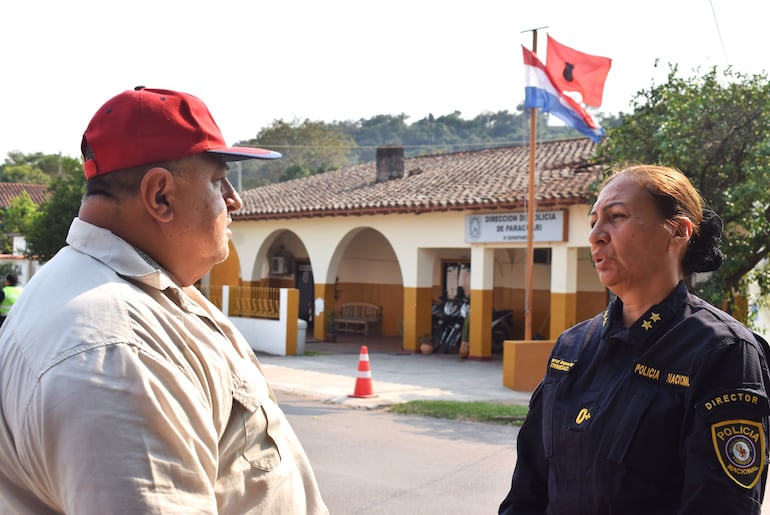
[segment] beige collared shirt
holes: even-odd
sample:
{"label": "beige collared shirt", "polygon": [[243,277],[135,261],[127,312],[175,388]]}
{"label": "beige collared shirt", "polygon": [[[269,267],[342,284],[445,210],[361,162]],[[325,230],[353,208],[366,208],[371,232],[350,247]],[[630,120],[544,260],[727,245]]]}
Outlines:
{"label": "beige collared shirt", "polygon": [[0,332],[0,512],[95,514],[120,513],[159,513],[280,514],[327,513],[306,455],[275,399],[247,342],[225,317],[193,288],[180,289],[165,272],[110,232],[75,218],[68,237],[68,245],[32,278]]}

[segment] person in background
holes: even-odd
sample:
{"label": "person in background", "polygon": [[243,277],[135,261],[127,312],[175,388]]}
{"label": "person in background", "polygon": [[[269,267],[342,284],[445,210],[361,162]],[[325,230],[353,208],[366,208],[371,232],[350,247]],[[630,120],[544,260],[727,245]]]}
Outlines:
{"label": "person in background", "polygon": [[228,256],[231,216],[243,203],[227,178],[227,161],[281,157],[264,149],[228,147],[203,101],[183,92],[138,87],[111,98],[95,113],[81,140],[87,191],[68,233],[66,246],[31,279],[9,317],[0,337],[0,512],[45,514],[164,513],[239,514],[254,513],[306,514],[328,513],[306,454],[276,400],[249,345],[231,322],[192,285]]}
{"label": "person in background", "polygon": [[10,273],[6,275],[5,285],[0,292],[0,327],[3,324],[11,308],[16,301],[24,288],[18,285],[18,278],[16,274]]}
{"label": "person in background", "polygon": [[592,258],[601,283],[617,296],[604,312],[565,331],[555,343],[544,378],[531,398],[530,411],[518,435],[516,464],[509,493],[498,508],[500,514],[698,514],[743,515],[760,514],[766,481],[769,421],[767,343],[724,312],[688,292],[684,279],[693,273],[713,271],[721,265],[721,219],[704,205],[699,193],[679,170],[661,166],[635,165],[613,174],[605,180],[591,212],[589,240]]}

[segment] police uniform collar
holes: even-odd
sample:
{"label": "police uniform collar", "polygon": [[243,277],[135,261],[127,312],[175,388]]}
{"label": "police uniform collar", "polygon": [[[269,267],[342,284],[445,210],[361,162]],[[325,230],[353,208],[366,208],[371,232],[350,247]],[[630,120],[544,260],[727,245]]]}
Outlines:
{"label": "police uniform collar", "polygon": [[[661,302],[653,306],[633,324],[627,329],[633,341],[646,342],[655,340],[668,323],[680,309],[689,294],[685,283],[681,280],[674,290]],[[621,298],[615,298],[608,306],[603,315],[602,337],[606,336],[610,333],[622,328],[622,315],[623,303]]]}

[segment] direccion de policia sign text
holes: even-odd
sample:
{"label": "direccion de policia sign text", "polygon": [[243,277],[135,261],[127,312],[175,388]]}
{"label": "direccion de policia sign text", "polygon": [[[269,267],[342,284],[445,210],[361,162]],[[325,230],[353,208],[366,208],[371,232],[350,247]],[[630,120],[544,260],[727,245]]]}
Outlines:
{"label": "direccion de policia sign text", "polygon": [[[466,216],[466,242],[470,243],[519,242],[527,242],[527,213],[503,213],[475,214]],[[559,210],[555,211],[544,211],[535,213],[535,224],[533,230],[533,241],[565,241],[567,233],[567,217],[565,211]]]}

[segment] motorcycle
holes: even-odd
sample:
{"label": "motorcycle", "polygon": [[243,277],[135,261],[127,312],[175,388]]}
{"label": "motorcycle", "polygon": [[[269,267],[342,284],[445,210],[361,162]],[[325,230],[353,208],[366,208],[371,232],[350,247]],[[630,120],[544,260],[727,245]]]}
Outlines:
{"label": "motorcycle", "polygon": [[469,314],[470,302],[468,297],[454,298],[448,315],[449,323],[445,328],[443,337],[444,351],[446,353],[458,351],[462,340],[462,330],[465,320]]}
{"label": "motorcycle", "polygon": [[448,322],[444,314],[444,307],[447,302],[444,296],[441,300],[432,300],[432,325],[431,342],[433,346],[433,352],[437,351],[440,346],[445,324]]}
{"label": "motorcycle", "polygon": [[463,322],[468,315],[470,298],[458,294],[454,299],[444,301],[443,303],[434,301],[432,308],[433,328],[433,337],[434,351],[442,350],[447,353],[458,348],[461,342]]}
{"label": "motorcycle", "polygon": [[[470,305],[470,298],[464,296],[449,300],[434,300],[432,304],[432,340],[434,352],[442,350],[446,353],[458,350],[462,340],[462,332],[465,319],[469,317]],[[493,310],[491,326],[492,334],[492,351],[496,353],[502,352],[504,341],[512,339],[514,335],[513,310],[506,309],[504,310]]]}

